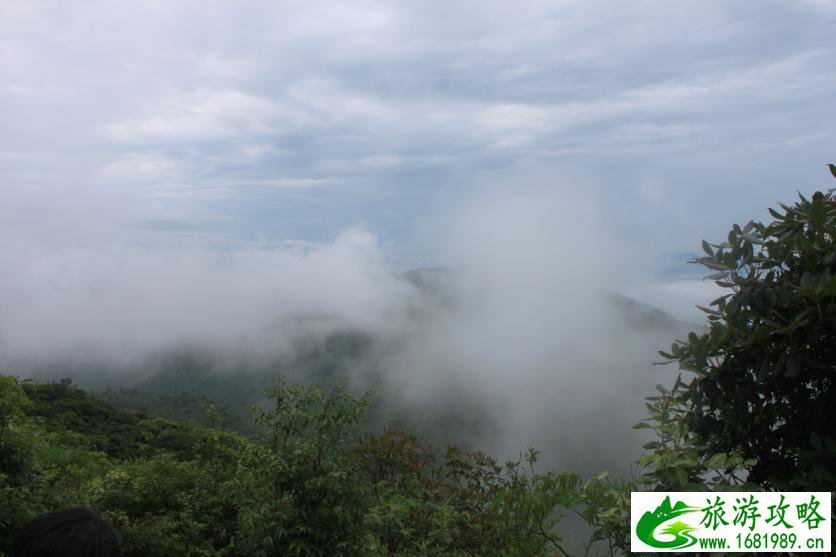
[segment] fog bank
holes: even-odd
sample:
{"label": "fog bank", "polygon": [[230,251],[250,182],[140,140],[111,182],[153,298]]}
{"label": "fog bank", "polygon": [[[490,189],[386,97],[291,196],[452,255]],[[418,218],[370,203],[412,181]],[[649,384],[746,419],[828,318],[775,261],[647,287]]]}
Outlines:
{"label": "fog bank", "polygon": [[360,387],[373,382],[398,406],[433,423],[434,416],[456,408],[459,418],[472,416],[475,424],[457,423],[450,436],[506,457],[532,443],[543,450],[548,462],[568,466],[616,465],[636,455],[637,439],[629,424],[641,417],[641,397],[668,378],[673,369],[652,367],[658,349],[668,346],[678,330],[639,324],[607,294],[637,280],[638,272],[623,255],[626,250],[596,208],[595,197],[530,191],[510,194],[506,191],[461,205],[434,234],[444,266],[434,283],[421,285],[390,263],[377,236],[361,228],[349,229],[327,244],[285,244],[267,249],[218,250],[128,247],[38,253],[31,250],[6,250],[0,284],[0,363],[7,372],[62,360],[103,364],[128,370],[148,356],[174,346],[193,345],[216,351],[266,355],[292,352],[300,340],[315,341],[341,331],[360,331],[375,341],[364,361],[345,367]]}

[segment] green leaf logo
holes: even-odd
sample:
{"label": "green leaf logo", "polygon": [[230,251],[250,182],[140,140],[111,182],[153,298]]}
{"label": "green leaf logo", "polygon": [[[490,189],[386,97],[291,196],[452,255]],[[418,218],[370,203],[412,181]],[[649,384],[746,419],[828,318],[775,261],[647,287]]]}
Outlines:
{"label": "green leaf logo", "polygon": [[637,537],[643,542],[652,547],[664,549],[681,549],[696,544],[697,540],[690,532],[697,529],[679,520],[667,526],[660,534],[674,536],[672,540],[665,541],[659,540],[654,537],[655,530],[664,523],[678,516],[688,513],[700,511],[699,507],[690,507],[681,501],[671,506],[670,497],[666,497],[660,505],[652,512],[645,512],[636,526]]}

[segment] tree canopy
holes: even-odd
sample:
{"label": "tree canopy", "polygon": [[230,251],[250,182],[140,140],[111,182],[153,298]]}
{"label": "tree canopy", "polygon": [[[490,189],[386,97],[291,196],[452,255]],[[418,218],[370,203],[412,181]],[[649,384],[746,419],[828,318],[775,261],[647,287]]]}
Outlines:
{"label": "tree canopy", "polygon": [[763,223],[751,221],[743,226],[734,225],[723,242],[702,242],[704,255],[693,261],[710,269],[709,277],[727,292],[701,309],[707,314],[709,329],[704,334],[691,333],[687,340],[677,341],[661,356],[678,363],[687,374],[669,391],[660,386],[660,395],[649,400],[650,419],[637,427],[654,426],[662,438],[648,445],[654,452],[644,459],[661,483],[684,485],[700,481],[700,464],[731,474],[731,469],[739,466],[745,472],[739,477],[766,489],[831,489],[836,482],[836,448],[832,420],[836,399],[834,384],[836,365],[836,205],[833,190],[800,197],[796,203],[768,210],[774,221]]}

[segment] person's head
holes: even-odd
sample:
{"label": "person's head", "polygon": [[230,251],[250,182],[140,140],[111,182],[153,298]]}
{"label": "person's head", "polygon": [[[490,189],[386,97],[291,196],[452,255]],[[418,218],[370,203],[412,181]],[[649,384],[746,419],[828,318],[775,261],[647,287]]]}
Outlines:
{"label": "person's head", "polygon": [[41,515],[23,526],[16,535],[9,553],[9,557],[121,557],[119,541],[114,529],[95,512],[86,508],[72,508]]}

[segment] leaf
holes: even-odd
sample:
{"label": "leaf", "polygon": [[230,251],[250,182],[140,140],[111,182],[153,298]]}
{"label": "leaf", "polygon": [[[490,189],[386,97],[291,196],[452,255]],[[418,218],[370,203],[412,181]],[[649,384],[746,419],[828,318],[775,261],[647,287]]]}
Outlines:
{"label": "leaf", "polygon": [[632,426],[632,429],[636,430],[645,429],[649,429],[650,427],[651,426],[644,422],[638,422]]}
{"label": "leaf", "polygon": [[724,468],[727,460],[727,455],[724,453],[718,453],[713,455],[707,460],[706,465],[709,468]]}
{"label": "leaf", "polygon": [[705,261],[700,263],[702,264],[710,269],[722,271],[729,271],[735,268],[732,266],[728,265],[707,261]]}
{"label": "leaf", "polygon": [[813,201],[812,206],[811,215],[816,225],[820,227],[824,225],[825,219],[825,209],[823,201],[823,196],[821,192],[816,192],[813,197]]}
{"label": "leaf", "polygon": [[688,476],[686,470],[683,468],[676,468],[677,479],[680,485],[684,487],[688,482]]}
{"label": "leaf", "polygon": [[702,240],[702,250],[710,256],[714,256],[714,253],[712,249],[708,243],[704,240]]}
{"label": "leaf", "polygon": [[836,166],[835,166],[832,164],[828,164],[828,166],[832,175],[835,177],[836,177]]}

